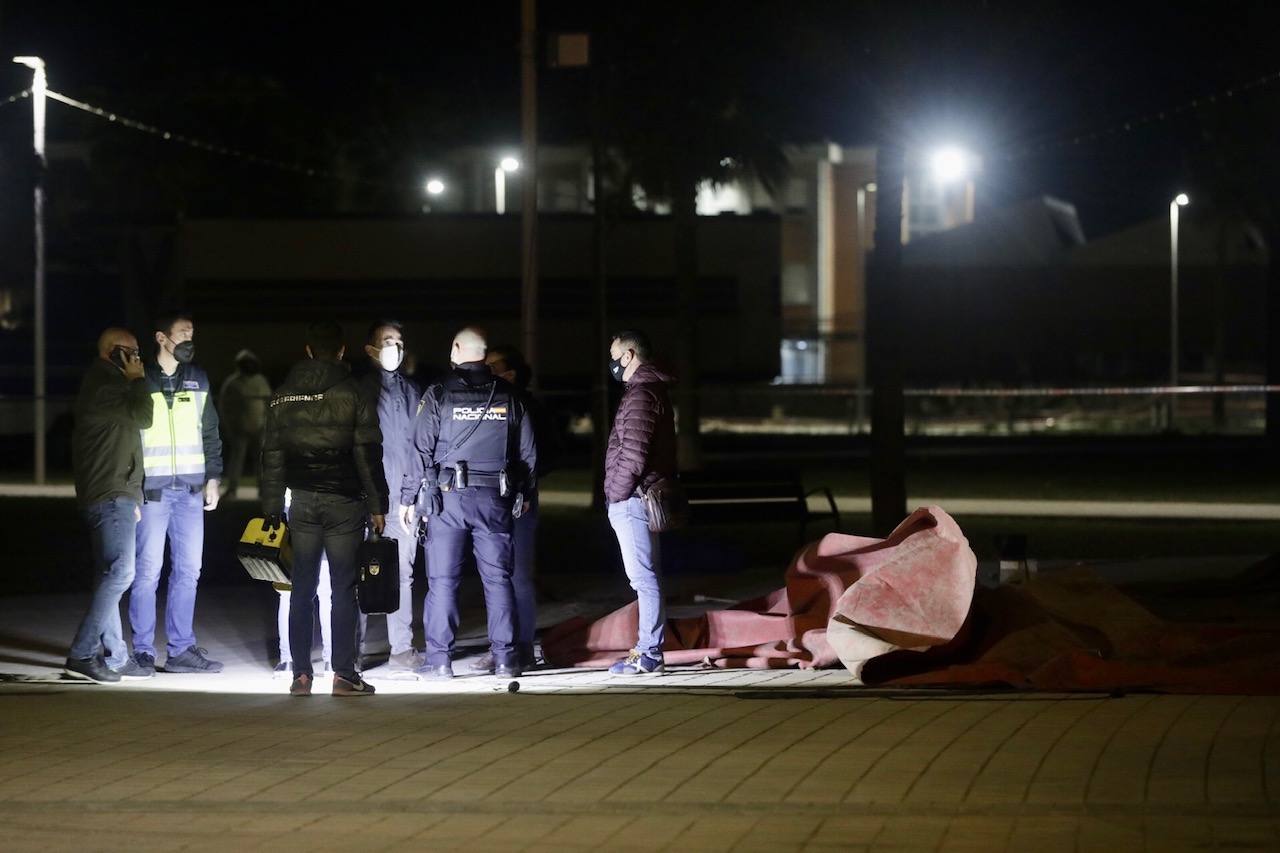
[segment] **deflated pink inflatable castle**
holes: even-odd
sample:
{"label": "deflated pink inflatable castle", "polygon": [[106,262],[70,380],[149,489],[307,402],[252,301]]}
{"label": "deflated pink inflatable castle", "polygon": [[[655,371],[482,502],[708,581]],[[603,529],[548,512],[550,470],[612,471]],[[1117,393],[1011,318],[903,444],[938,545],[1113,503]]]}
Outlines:
{"label": "deflated pink inflatable castle", "polygon": [[[726,668],[828,667],[843,662],[856,678],[867,660],[897,649],[921,650],[949,642],[961,628],[972,604],[977,560],[955,521],[938,506],[918,509],[883,540],[832,533],[802,549],[785,572],[785,586],[765,596],[695,617],[668,620],[664,648],[666,663],[673,665],[701,663]],[[542,639],[545,659],[555,666],[605,666],[627,653],[636,639],[637,607],[634,602],[596,621],[576,618],[550,629]]]}

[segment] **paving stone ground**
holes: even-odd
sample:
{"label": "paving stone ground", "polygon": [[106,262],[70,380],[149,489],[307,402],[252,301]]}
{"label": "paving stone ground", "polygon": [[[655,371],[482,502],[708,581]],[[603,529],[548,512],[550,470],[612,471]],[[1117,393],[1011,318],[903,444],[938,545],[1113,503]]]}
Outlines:
{"label": "paving stone ground", "polygon": [[[15,683],[0,686],[0,850],[113,850],[758,850],[1126,851],[1280,850],[1280,697],[951,694],[856,689],[844,673],[680,671],[636,683],[593,673],[544,673],[522,677],[518,693],[490,677],[463,678],[442,686],[379,679],[380,694],[369,699],[292,698],[270,677],[254,622],[230,619],[231,605],[212,594],[202,608],[201,633],[230,666],[219,676],[168,676],[117,686]],[[0,600],[0,671],[52,674],[76,602],[35,597]]]}

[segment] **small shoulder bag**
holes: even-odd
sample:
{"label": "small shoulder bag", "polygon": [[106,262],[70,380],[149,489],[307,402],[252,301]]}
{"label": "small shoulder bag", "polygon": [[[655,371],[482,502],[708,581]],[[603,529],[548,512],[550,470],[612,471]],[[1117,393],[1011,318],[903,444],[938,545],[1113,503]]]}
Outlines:
{"label": "small shoulder bag", "polygon": [[687,523],[689,511],[687,496],[683,487],[676,477],[663,477],[646,487],[641,487],[640,495],[644,505],[649,531],[658,533],[683,527]]}

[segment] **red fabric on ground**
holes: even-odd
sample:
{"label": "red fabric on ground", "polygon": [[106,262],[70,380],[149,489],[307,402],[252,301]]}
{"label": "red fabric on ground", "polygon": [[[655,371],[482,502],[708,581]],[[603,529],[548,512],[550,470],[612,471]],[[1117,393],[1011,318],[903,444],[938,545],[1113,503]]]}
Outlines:
{"label": "red fabric on ground", "polygon": [[[938,507],[918,509],[884,540],[833,533],[801,550],[785,574],[785,586],[767,595],[697,617],[667,620],[664,648],[666,662],[673,665],[707,662],[716,666],[762,668],[831,666],[839,660],[826,639],[828,621],[838,612],[880,632],[913,638],[912,647],[949,641],[967,611],[973,587],[973,556],[954,521]],[[593,622],[579,617],[550,629],[543,637],[543,656],[556,666],[603,666],[623,656],[635,645],[638,610],[635,602]],[[866,594],[841,598],[857,582],[884,570],[884,578],[867,586]],[[957,598],[956,588],[963,588],[963,599],[935,606],[939,595]],[[946,584],[934,583],[943,576]]]}
{"label": "red fabric on ground", "polygon": [[979,591],[965,629],[952,643],[923,652],[893,652],[868,663],[862,674],[865,684],[912,686],[972,686],[995,685],[1044,690],[1148,690],[1160,692],[1269,695],[1280,694],[1280,627],[1250,627],[1172,622],[1158,618],[1129,597],[1086,570],[1041,575],[1026,584]]}

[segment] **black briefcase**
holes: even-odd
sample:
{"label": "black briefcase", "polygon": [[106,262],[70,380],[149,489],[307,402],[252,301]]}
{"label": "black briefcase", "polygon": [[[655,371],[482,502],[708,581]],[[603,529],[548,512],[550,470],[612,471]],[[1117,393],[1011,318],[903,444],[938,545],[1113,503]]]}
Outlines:
{"label": "black briefcase", "polygon": [[400,591],[397,541],[374,533],[370,538],[360,544],[357,556],[359,570],[357,588],[357,594],[360,611],[365,614],[382,614],[396,612],[400,606]]}

